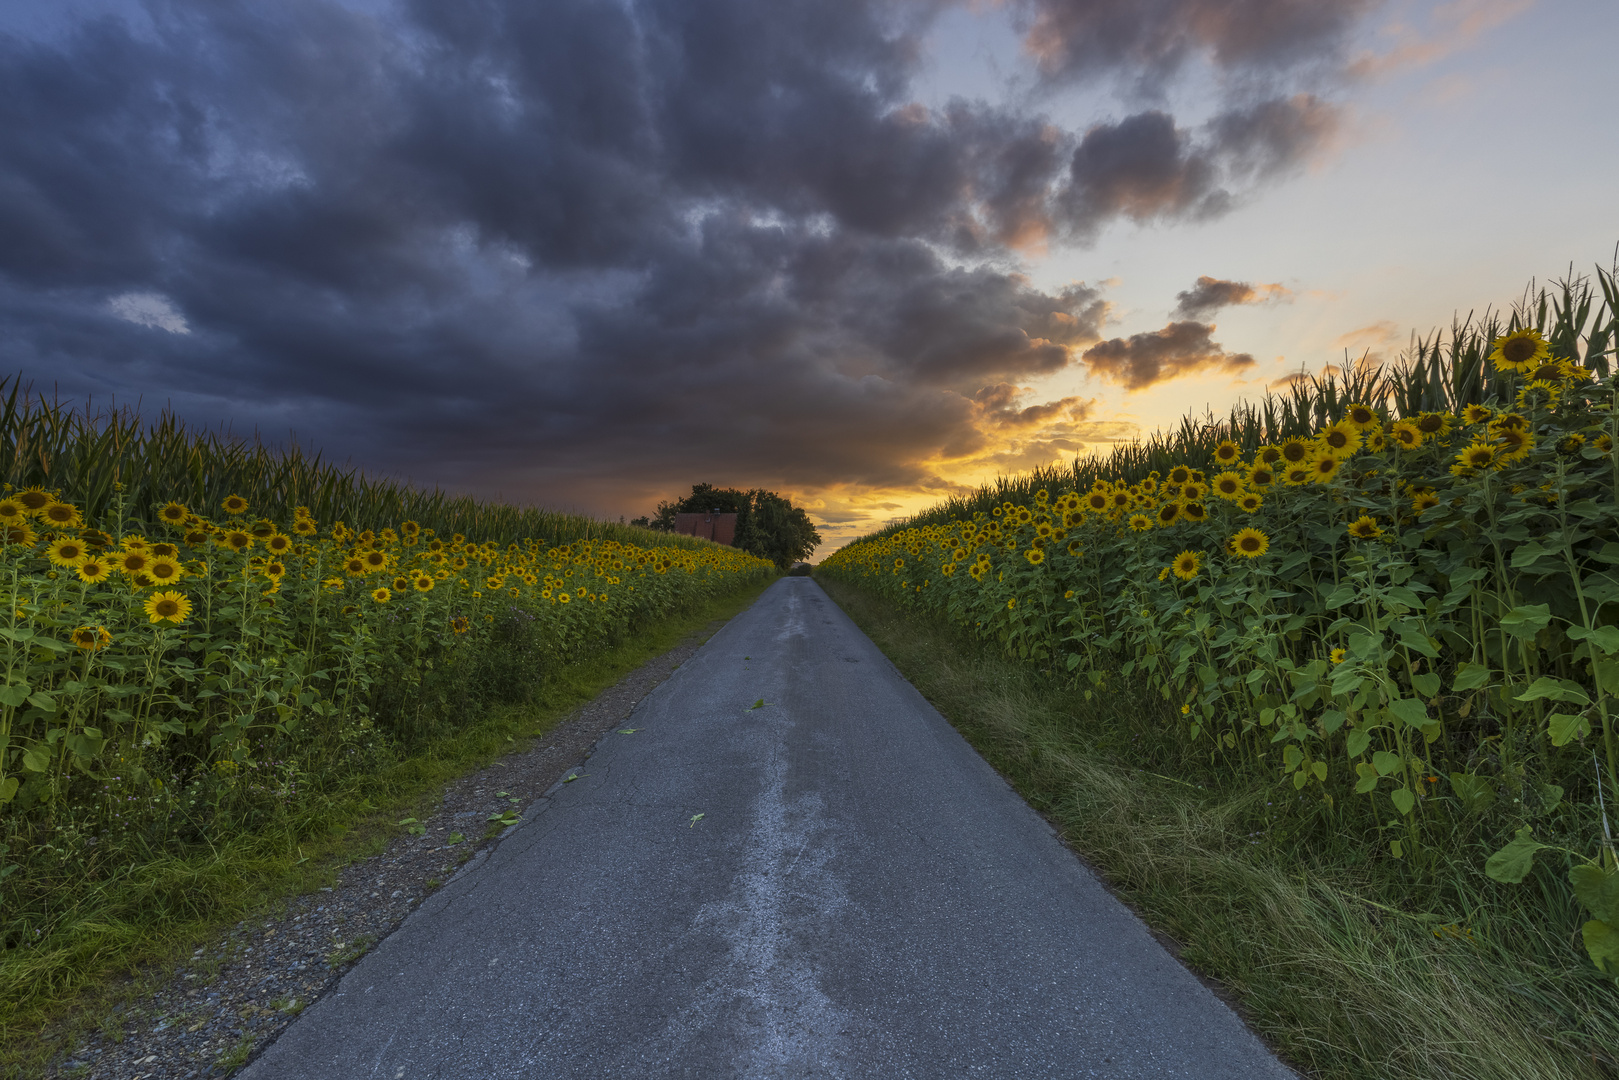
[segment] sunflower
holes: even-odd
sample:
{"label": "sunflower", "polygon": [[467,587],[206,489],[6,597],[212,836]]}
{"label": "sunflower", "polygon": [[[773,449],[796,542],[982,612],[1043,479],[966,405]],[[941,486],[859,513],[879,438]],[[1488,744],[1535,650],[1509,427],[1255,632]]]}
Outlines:
{"label": "sunflower", "polygon": [[[569,604],[571,601],[571,596],[566,592],[559,592],[556,598],[557,602],[563,604]],[[519,591],[515,589],[509,590],[515,597]]]}
{"label": "sunflower", "polygon": [[1192,580],[1201,569],[1203,556],[1202,552],[1196,552],[1189,550],[1183,550],[1173,561],[1170,567],[1171,572],[1177,577],[1183,580]]}
{"label": "sunflower", "polygon": [[1415,420],[1416,425],[1426,438],[1433,438],[1442,437],[1449,434],[1451,430],[1453,417],[1450,413],[1441,411],[1423,411]]}
{"label": "sunflower", "polygon": [[[1069,555],[1077,558],[1083,555],[1083,546],[1077,539],[1069,542],[1066,549]],[[986,561],[980,564],[987,573],[990,564]]]}
{"label": "sunflower", "polygon": [[1335,664],[1339,664],[1343,663],[1346,657],[1346,649],[1339,647],[1332,650],[1329,658],[1331,663]]}
{"label": "sunflower", "polygon": [[51,543],[48,547],[46,553],[51,564],[66,567],[76,566],[90,556],[86,546],[80,539],[62,538]]}
{"label": "sunflower", "polygon": [[186,532],[183,538],[183,542],[188,546],[195,547],[199,546],[207,542],[209,536],[208,532],[200,530],[191,530]]}
{"label": "sunflower", "polygon": [[1344,419],[1322,430],[1318,439],[1320,447],[1339,458],[1348,458],[1360,449],[1362,441],[1361,429]]}
{"label": "sunflower", "polygon": [[263,566],[263,572],[265,576],[279,583],[286,573],[286,567],[280,560],[272,560]]}
{"label": "sunflower", "polygon": [[1532,410],[1539,408],[1555,408],[1562,394],[1561,387],[1549,381],[1537,380],[1528,383],[1520,389],[1515,401],[1516,406],[1521,409]]}
{"label": "sunflower", "polygon": [[1380,426],[1377,413],[1368,405],[1357,403],[1350,403],[1345,408],[1343,423],[1349,424],[1359,431],[1363,432],[1375,426]]}
{"label": "sunflower", "polygon": [[161,508],[157,513],[159,519],[172,526],[184,526],[189,515],[189,510],[182,504],[177,501],[170,501]]}
{"label": "sunflower", "polygon": [[27,546],[31,546],[36,542],[37,538],[30,525],[26,521],[18,524],[0,524],[0,533],[6,543]]}
{"label": "sunflower", "polygon": [[68,503],[52,500],[42,508],[38,515],[41,521],[54,528],[75,528],[82,527],[83,521],[77,508]]}
{"label": "sunflower", "polygon": [[1018,600],[1014,597],[1007,600],[1006,607],[1009,611],[1015,609]]}
{"label": "sunflower", "polygon": [[1311,475],[1313,480],[1318,483],[1328,483],[1337,475],[1343,459],[1331,452],[1322,452],[1313,460],[1311,468]]}
{"label": "sunflower", "polygon": [[1380,426],[1368,431],[1364,437],[1364,445],[1367,450],[1373,453],[1381,453],[1388,445],[1388,436]]}
{"label": "sunflower", "polygon": [[1108,494],[1100,491],[1092,491],[1085,497],[1085,505],[1087,509],[1097,512],[1105,511],[1109,504]]}
{"label": "sunflower", "polygon": [[467,633],[470,629],[470,621],[464,616],[456,616],[451,621],[450,625],[452,632],[458,635]]}
{"label": "sunflower", "polygon": [[168,555],[159,555],[152,558],[145,567],[145,574],[158,584],[169,584],[181,580],[184,576],[184,570],[180,562],[175,557]]}
{"label": "sunflower", "polygon": [[153,593],[142,607],[152,623],[166,622],[182,623],[191,612],[192,602],[180,592],[167,591]]}
{"label": "sunflower", "polygon": [[98,584],[107,580],[112,575],[112,565],[105,559],[92,557],[84,560],[77,564],[76,573],[80,580],[88,584]]}
{"label": "sunflower", "polygon": [[346,559],[344,563],[344,570],[350,576],[363,576],[369,571],[365,562],[362,558],[356,556]]}
{"label": "sunflower", "polygon": [[1456,455],[1456,463],[1469,470],[1489,469],[1497,466],[1499,456],[1496,448],[1489,443],[1476,442],[1471,444]]}
{"label": "sunflower", "polygon": [[1245,527],[1232,536],[1229,546],[1235,555],[1245,558],[1254,558],[1265,554],[1269,546],[1269,537],[1263,532],[1253,527]]}
{"label": "sunflower", "polygon": [[27,508],[18,500],[14,498],[0,499],[0,523],[7,524],[16,524],[24,520],[28,515]]}
{"label": "sunflower", "polygon": [[238,495],[233,494],[226,497],[221,504],[222,509],[232,516],[240,516],[248,510],[249,505],[246,499]]}
{"label": "sunflower", "polygon": [[318,531],[318,527],[315,521],[311,519],[305,518],[294,521],[293,532],[302,536],[310,536],[315,535]]}
{"label": "sunflower", "polygon": [[89,652],[98,651],[111,643],[112,638],[106,627],[99,625],[80,626],[71,632],[70,639],[74,647]]}
{"label": "sunflower", "polygon": [[1348,525],[1348,532],[1350,536],[1359,539],[1375,539],[1381,536],[1383,531],[1371,515],[1363,515]]}
{"label": "sunflower", "polygon": [[1044,553],[1043,549],[1036,547],[1032,547],[1024,553],[1026,560],[1032,565],[1040,565],[1044,560]]}
{"label": "sunflower", "polygon": [[1182,485],[1180,494],[1184,502],[1201,501],[1207,493],[1205,486],[1199,481],[1194,480]]}
{"label": "sunflower", "polygon": [[131,548],[114,554],[114,561],[117,569],[127,575],[132,576],[145,572],[153,558],[145,551],[138,548]]}
{"label": "sunflower", "polygon": [[1299,486],[1310,482],[1313,475],[1313,468],[1306,466],[1290,466],[1282,473],[1283,483],[1288,486]]}
{"label": "sunflower", "polygon": [[1270,465],[1256,460],[1249,470],[1247,480],[1248,485],[1253,487],[1264,488],[1268,487],[1276,481],[1277,475],[1274,468]]}
{"label": "sunflower", "polygon": [[425,593],[431,591],[435,587],[436,581],[432,576],[424,573],[418,573],[410,584],[416,591]]}
{"label": "sunflower", "polygon": [[1540,365],[1549,355],[1549,346],[1537,329],[1523,328],[1497,339],[1489,356],[1498,371],[1528,372]]}
{"label": "sunflower", "polygon": [[224,546],[238,552],[246,551],[253,546],[254,539],[248,532],[238,529],[231,529],[220,534],[219,543]]}
{"label": "sunflower", "polygon": [[263,540],[265,548],[273,554],[281,555],[290,551],[293,545],[292,538],[279,532],[274,532]]}
{"label": "sunflower", "polygon": [[1527,457],[1534,444],[1534,437],[1527,429],[1517,428],[1503,428],[1496,432],[1496,439],[1500,443],[1499,460],[1503,464],[1517,461]]}
{"label": "sunflower", "polygon": [[1312,448],[1309,442],[1301,438],[1290,438],[1282,443],[1279,448],[1281,459],[1290,465],[1299,465],[1307,461],[1312,455]]}
{"label": "sunflower", "polygon": [[374,601],[380,604],[388,603],[391,598],[391,591],[386,587],[378,587],[372,591],[371,595]]}
{"label": "sunflower", "polygon": [[1436,492],[1429,488],[1415,488],[1412,493],[1412,505],[1413,513],[1419,516],[1427,510],[1439,505],[1441,501]]}
{"label": "sunflower", "polygon": [[1236,442],[1228,439],[1220,442],[1216,447],[1213,453],[1213,460],[1222,466],[1228,466],[1237,462],[1241,455],[1241,449]]}
{"label": "sunflower", "polygon": [[1213,493],[1218,497],[1229,501],[1233,501],[1241,497],[1245,490],[1244,478],[1236,472],[1226,471],[1215,476],[1212,482]]}
{"label": "sunflower", "polygon": [[1186,519],[1195,522],[1201,522],[1207,519],[1208,514],[1207,509],[1201,502],[1187,502],[1182,506],[1181,513]]}
{"label": "sunflower", "polygon": [[1274,467],[1284,459],[1280,447],[1271,445],[1261,446],[1256,452],[1255,462]]}
{"label": "sunflower", "polygon": [[1489,422],[1493,415],[1493,410],[1483,404],[1469,404],[1462,409],[1461,414],[1465,423],[1469,425],[1476,425]]}
{"label": "sunflower", "polygon": [[14,497],[24,505],[29,516],[37,515],[50,502],[56,501],[53,494],[36,485],[17,493]]}
{"label": "sunflower", "polygon": [[1263,498],[1259,494],[1250,492],[1242,496],[1237,502],[1238,507],[1244,511],[1250,513],[1256,512],[1263,505]]}
{"label": "sunflower", "polygon": [[179,554],[179,548],[173,544],[160,542],[152,545],[149,550],[149,554],[154,557],[162,557],[177,558]]}
{"label": "sunflower", "polygon": [[1531,382],[1562,382],[1574,373],[1574,364],[1570,364],[1566,359],[1550,359],[1528,374],[1527,379]]}
{"label": "sunflower", "polygon": [[1577,456],[1585,444],[1586,440],[1584,434],[1574,432],[1566,435],[1555,444],[1555,449],[1558,454],[1564,456]]}
{"label": "sunflower", "polygon": [[1397,446],[1402,449],[1410,450],[1419,448],[1424,440],[1424,434],[1417,424],[1409,420],[1402,420],[1394,424],[1390,432],[1390,437]]}

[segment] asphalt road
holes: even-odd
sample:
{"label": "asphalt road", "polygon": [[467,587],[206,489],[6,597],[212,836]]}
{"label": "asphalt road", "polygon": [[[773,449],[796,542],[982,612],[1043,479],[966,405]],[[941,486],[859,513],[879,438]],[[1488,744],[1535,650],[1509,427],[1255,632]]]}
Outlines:
{"label": "asphalt road", "polygon": [[557,786],[491,854],[440,889],[244,1072],[250,1080],[476,1078],[931,1078],[954,1077],[1260,1078],[1293,1077],[1207,988],[1171,958],[808,577],[782,578],[641,703],[623,734],[609,734],[573,782]]}

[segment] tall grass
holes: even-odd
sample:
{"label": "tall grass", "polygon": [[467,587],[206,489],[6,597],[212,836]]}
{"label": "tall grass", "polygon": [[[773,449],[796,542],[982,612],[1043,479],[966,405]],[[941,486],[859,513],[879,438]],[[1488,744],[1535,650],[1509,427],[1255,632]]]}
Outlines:
{"label": "tall grass", "polygon": [[527,538],[542,538],[559,545],[581,538],[630,542],[642,546],[700,546],[694,539],[542,508],[525,507],[421,488],[325,460],[322,454],[295,444],[282,447],[222,431],[192,428],[169,410],[151,419],[131,408],[86,409],[75,403],[39,397],[18,377],[0,377],[0,480],[19,488],[38,486],[67,492],[86,518],[104,519],[111,516],[118,483],[128,506],[146,508],[173,500],[195,507],[217,507],[226,496],[237,493],[257,507],[307,506],[318,521],[342,521],[356,531],[378,530],[410,518],[444,536],[459,533],[505,544]]}

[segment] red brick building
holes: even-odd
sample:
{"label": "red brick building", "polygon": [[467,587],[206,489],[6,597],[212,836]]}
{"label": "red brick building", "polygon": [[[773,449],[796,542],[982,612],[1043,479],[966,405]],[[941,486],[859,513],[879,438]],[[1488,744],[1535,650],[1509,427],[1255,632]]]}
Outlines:
{"label": "red brick building", "polygon": [[738,514],[734,513],[677,513],[674,519],[674,533],[705,538],[724,545],[734,545]]}

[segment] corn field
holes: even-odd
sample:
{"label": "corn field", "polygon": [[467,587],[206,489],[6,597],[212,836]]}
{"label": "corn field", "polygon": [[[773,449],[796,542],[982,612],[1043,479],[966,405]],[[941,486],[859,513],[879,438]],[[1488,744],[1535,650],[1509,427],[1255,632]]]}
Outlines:
{"label": "corn field", "polygon": [[991,486],[841,549],[818,570],[946,618],[1071,682],[1076,694],[1156,693],[1186,745],[1199,747],[1219,770],[1281,785],[1330,807],[1361,806],[1367,858],[1398,861],[1416,880],[1454,864],[1459,843],[1478,848],[1479,871],[1509,886],[1530,878],[1536,856],[1565,868],[1566,891],[1581,908],[1578,941],[1597,970],[1619,976],[1619,868],[1609,822],[1619,771],[1619,383],[1609,372],[1619,321],[1615,276],[1599,270],[1595,284],[1580,278],[1530,296],[1504,320],[1489,318],[1419,342],[1399,363],[1296,383],[1289,394],[1122,449],[1108,461],[1084,461]]}
{"label": "corn field", "polygon": [[643,626],[776,572],[769,563],[722,546],[574,517],[424,493],[219,435],[191,433],[167,415],[148,425],[128,411],[96,417],[24,398],[13,383],[0,417],[3,620],[0,624],[0,928],[10,958],[52,938],[85,882],[107,881],[142,863],[291,815],[344,776],[390,764],[499,703],[523,700],[549,671],[610,646]]}

